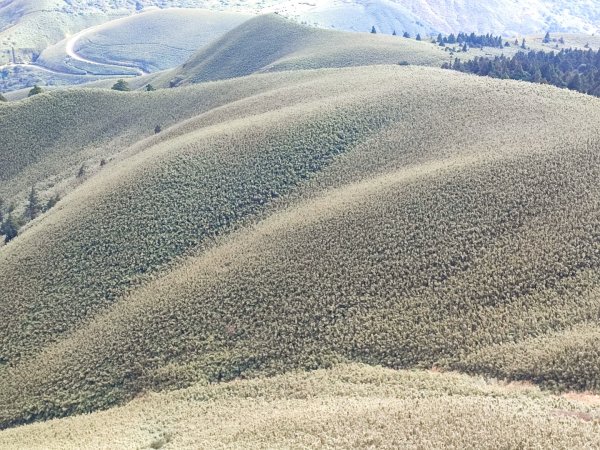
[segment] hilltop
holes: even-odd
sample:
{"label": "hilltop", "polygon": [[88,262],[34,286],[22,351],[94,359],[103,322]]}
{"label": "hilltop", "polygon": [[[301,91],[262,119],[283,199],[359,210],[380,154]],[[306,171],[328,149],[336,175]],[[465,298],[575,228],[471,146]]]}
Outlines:
{"label": "hilltop", "polygon": [[405,63],[440,67],[442,63],[448,60],[447,53],[428,43],[391,36],[330,31],[300,25],[274,14],[257,17],[245,22],[208,46],[201,49],[184,64],[158,78],[162,85],[178,85],[238,77],[255,73],[309,69]]}

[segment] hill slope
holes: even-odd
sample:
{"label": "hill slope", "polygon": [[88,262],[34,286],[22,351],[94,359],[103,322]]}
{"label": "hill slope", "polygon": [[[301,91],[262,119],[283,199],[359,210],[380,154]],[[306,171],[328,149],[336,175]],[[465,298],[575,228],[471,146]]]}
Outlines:
{"label": "hill slope", "polygon": [[[275,80],[256,78],[249,79],[240,90],[239,84],[224,83],[207,85],[200,89],[184,89],[150,92],[124,93],[75,89],[63,92],[49,92],[19,103],[0,104],[0,124],[5,130],[0,151],[0,196],[8,200],[22,200],[26,191],[34,184],[40,189],[63,189],[60,184],[81,181],[73,180],[82,164],[90,174],[97,170],[102,159],[109,160],[116,157],[131,145],[141,140],[140,149],[144,146],[143,138],[155,138],[159,140],[163,135],[154,137],[154,129],[157,124],[164,129],[214,108],[228,104],[249,96],[283,87],[287,84],[311,78],[301,74],[290,73]],[[24,125],[31,131],[23,132]],[[11,148],[18,148],[20,152],[16,153]]]}
{"label": "hill slope", "polygon": [[[188,9],[175,9],[155,10],[108,22],[100,26],[90,28],[51,47],[44,50],[36,63],[55,70],[72,73],[114,73],[114,67],[135,67],[148,72],[169,69],[183,63],[200,48],[249,19],[250,15],[186,8]],[[74,59],[69,53],[77,55],[80,59]]]}
{"label": "hill slope", "polygon": [[413,64],[439,66],[448,59],[448,55],[437,47],[427,43],[390,36],[346,33],[323,30],[300,25],[276,15],[265,15],[249,20],[210,45],[200,50],[179,68],[167,73],[164,79],[176,84],[193,83],[244,76],[259,72],[272,72],[276,71],[383,64],[396,64],[402,61]]}
{"label": "hill slope", "polygon": [[400,371],[357,365],[341,365],[329,370],[320,370],[306,374],[292,373],[270,379],[247,380],[215,385],[200,383],[186,390],[142,396],[123,407],[104,412],[22,427],[0,432],[0,447],[20,449],[122,448],[238,448],[242,449],[259,448],[432,448],[492,449],[503,448],[580,448],[600,446],[597,424],[600,419],[599,397],[559,398],[525,385],[505,385],[454,374]]}
{"label": "hill slope", "polygon": [[[6,318],[0,333],[0,423],[4,426],[109,407],[149,389],[184,387],[203,379],[213,381],[323,367],[347,361],[381,364],[393,368],[437,367],[534,380],[559,389],[599,389],[596,348],[598,299],[598,145],[595,134],[600,124],[599,100],[550,87],[478,78],[431,68],[384,66],[260,75],[187,88],[186,95],[208,96],[221,90],[243,93],[250,81],[275,88],[241,95],[238,100],[205,111],[158,136],[123,151],[131,156],[87,181],[12,243],[0,250],[0,278],[5,280],[0,315]],[[516,366],[509,357],[512,344],[537,359],[532,365]],[[179,90],[167,90],[153,107],[167,110]],[[567,345],[571,332],[578,332],[584,359]],[[22,107],[72,94],[57,93],[16,106]],[[84,93],[70,107],[75,112],[86,99]],[[125,104],[142,94],[121,94]],[[573,123],[577,123],[577,139],[572,139]],[[92,93],[108,99],[115,93]]]}

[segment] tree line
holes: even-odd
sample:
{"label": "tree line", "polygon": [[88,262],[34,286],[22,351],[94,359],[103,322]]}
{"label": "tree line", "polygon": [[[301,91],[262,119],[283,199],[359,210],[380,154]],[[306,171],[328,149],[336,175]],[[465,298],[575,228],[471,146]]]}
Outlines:
{"label": "tree line", "polygon": [[520,80],[557,86],[600,97],[600,51],[573,49],[564,49],[558,52],[531,51],[527,52],[520,52],[511,57],[502,55],[493,58],[485,57],[478,57],[464,62],[457,58],[453,63],[445,63],[442,68],[496,78]]}
{"label": "tree line", "polygon": [[469,34],[461,32],[456,35],[452,32],[449,36],[444,36],[440,33],[435,41],[441,46],[458,44],[462,46],[477,47],[490,47],[501,48],[510,46],[509,41],[504,41],[502,37],[489,34],[481,35],[476,35],[474,32]]}

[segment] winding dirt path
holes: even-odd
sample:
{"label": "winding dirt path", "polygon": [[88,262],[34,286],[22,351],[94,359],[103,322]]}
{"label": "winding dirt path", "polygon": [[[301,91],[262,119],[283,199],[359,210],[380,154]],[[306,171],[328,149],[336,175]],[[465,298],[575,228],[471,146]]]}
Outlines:
{"label": "winding dirt path", "polygon": [[87,28],[69,37],[66,42],[65,47],[65,51],[68,56],[74,60],[102,67],[103,66],[111,66],[122,67],[137,70],[140,76],[149,74],[142,69],[134,65],[119,63],[105,63],[88,59],[78,54],[75,50],[76,43],[82,38],[87,35],[112,26],[120,22],[124,22],[134,16],[130,15],[122,18],[112,20],[102,24]]}

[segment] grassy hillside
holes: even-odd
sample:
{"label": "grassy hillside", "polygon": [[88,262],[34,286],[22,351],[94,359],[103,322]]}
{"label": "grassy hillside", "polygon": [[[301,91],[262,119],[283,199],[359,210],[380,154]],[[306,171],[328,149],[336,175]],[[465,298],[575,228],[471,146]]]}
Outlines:
{"label": "grassy hillside", "polygon": [[122,15],[125,11],[108,11],[92,10],[82,14],[75,13],[66,2],[59,0],[13,0],[0,3],[0,65],[15,61],[13,57],[13,49],[17,62],[29,62],[47,46],[59,41],[67,35],[86,28]]}
{"label": "grassy hillside", "polygon": [[289,73],[276,77],[251,77],[244,84],[229,82],[208,84],[201,87],[165,91],[126,93],[75,89],[61,92],[53,91],[20,102],[0,104],[0,126],[4,131],[2,136],[3,144],[0,148],[0,198],[22,200],[24,194],[34,183],[41,189],[45,187],[60,189],[65,182],[72,182],[82,164],[90,174],[96,172],[102,159],[110,160],[116,158],[131,145],[141,140],[139,149],[173,134],[153,135],[157,124],[170,133],[169,128],[185,120],[215,108],[258,94],[283,88],[290,84],[305,81],[309,82],[318,75]]}
{"label": "grassy hillside", "polygon": [[[472,77],[431,68],[384,66],[263,75],[187,88],[186,96],[222,89],[248,95],[199,115],[164,134],[126,150],[128,157],[89,180],[0,252],[0,279],[4,279],[0,315],[6,318],[0,333],[0,422],[3,426],[113,406],[149,389],[182,388],[200,380],[222,381],[237,377],[325,367],[347,360],[400,368],[432,366],[539,381],[558,389],[599,389],[598,354],[590,343],[597,332],[598,240],[598,100],[549,87]],[[506,355],[513,344],[524,354],[539,354],[546,365],[518,365]],[[587,354],[585,365],[563,338],[580,329]],[[250,82],[268,84],[272,89],[250,94],[246,89]],[[164,90],[162,99],[177,95],[178,90]],[[91,93],[107,100],[118,94]],[[140,94],[123,94],[126,103]]]}
{"label": "grassy hillside", "polygon": [[359,365],[341,365],[331,369],[305,373],[292,373],[270,379],[245,380],[215,385],[200,383],[186,390],[142,396],[123,407],[104,412],[22,427],[0,432],[0,447],[18,449],[121,448],[300,448],[453,448],[470,449],[525,448],[591,448],[600,446],[600,438],[597,429],[600,418],[600,398],[592,396],[561,398],[541,392],[532,386],[514,384],[506,385],[454,374],[399,371]]}
{"label": "grassy hillside", "polygon": [[69,38],[44,50],[37,62],[58,71],[73,73],[102,73],[111,74],[115,67],[130,66],[140,68],[147,72],[169,69],[181,64],[200,48],[234,28],[249,18],[249,15],[198,9],[168,9],[150,11],[110,22],[87,30],[79,35],[73,49],[81,57],[99,63],[94,65],[73,59],[67,55],[66,48]]}
{"label": "grassy hillside", "polygon": [[427,43],[390,36],[341,32],[312,28],[292,22],[277,15],[265,15],[247,21],[212,44],[200,50],[179,68],[166,74],[163,83],[183,84],[245,76],[253,73],[291,70],[357,66],[380,64],[397,64],[401,62],[440,67],[442,63],[447,61],[448,55],[437,47]]}

